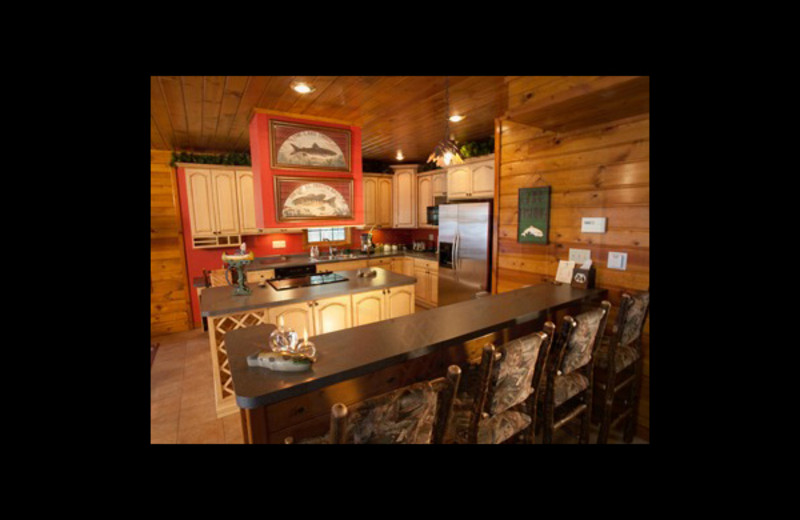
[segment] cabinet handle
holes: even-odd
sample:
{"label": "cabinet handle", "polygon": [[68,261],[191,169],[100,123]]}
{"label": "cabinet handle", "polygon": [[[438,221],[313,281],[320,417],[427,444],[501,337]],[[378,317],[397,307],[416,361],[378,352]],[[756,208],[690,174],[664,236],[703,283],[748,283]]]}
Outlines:
{"label": "cabinet handle", "polygon": [[390,294],[391,292],[391,290],[389,289],[387,289],[387,293]]}

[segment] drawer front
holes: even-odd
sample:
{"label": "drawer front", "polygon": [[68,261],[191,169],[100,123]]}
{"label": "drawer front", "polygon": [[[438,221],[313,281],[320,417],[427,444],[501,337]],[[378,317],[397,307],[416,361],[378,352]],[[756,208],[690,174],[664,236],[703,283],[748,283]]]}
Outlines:
{"label": "drawer front", "polygon": [[389,257],[387,258],[372,259],[368,260],[368,266],[388,266],[392,263],[393,259]]}
{"label": "drawer front", "polygon": [[434,261],[421,259],[417,258],[414,258],[414,269],[424,269],[431,272],[438,272],[438,262]]}
{"label": "drawer front", "polygon": [[274,278],[274,272],[273,268],[268,270],[248,271],[246,274],[246,279],[247,283],[258,283],[262,280],[268,280]]}
{"label": "drawer front", "polygon": [[317,268],[317,272],[324,270],[329,271],[337,271],[352,270],[359,269],[367,267],[367,260],[359,260],[357,261],[334,262],[332,263],[318,264]]}

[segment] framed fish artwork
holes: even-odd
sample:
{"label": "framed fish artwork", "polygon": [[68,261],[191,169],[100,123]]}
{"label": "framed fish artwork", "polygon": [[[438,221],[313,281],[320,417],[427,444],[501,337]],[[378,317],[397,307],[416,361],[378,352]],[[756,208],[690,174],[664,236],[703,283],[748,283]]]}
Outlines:
{"label": "framed fish artwork", "polygon": [[298,170],[311,170],[345,172],[351,172],[351,131],[346,129],[317,126],[312,125],[270,120],[270,157],[271,167],[275,169]]}
{"label": "framed fish artwork", "polygon": [[518,243],[548,244],[550,201],[550,186],[533,188],[519,188],[518,211]]}
{"label": "framed fish artwork", "polygon": [[353,206],[353,180],[346,178],[323,178],[274,176],[274,184],[276,219],[281,222],[290,221],[322,219],[329,220],[354,219]]}

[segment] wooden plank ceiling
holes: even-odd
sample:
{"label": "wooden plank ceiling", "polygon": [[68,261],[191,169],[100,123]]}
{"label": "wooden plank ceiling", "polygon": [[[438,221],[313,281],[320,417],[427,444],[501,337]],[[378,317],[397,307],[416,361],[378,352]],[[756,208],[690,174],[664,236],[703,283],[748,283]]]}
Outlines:
{"label": "wooden plank ceiling", "polygon": [[[160,76],[151,78],[151,148],[199,151],[249,151],[248,125],[254,108],[259,108],[350,121],[362,127],[362,153],[364,158],[394,162],[398,150],[402,150],[406,162],[424,161],[445,133],[445,76]],[[451,112],[466,115],[463,121],[450,124],[451,133],[461,142],[493,136],[495,117],[501,116],[507,108],[507,90],[502,76],[458,76],[449,78]],[[295,81],[303,81],[316,88],[311,94],[302,95],[289,88]]]}
{"label": "wooden plank ceiling", "polygon": [[[349,121],[362,127],[362,155],[366,159],[394,162],[398,150],[402,150],[406,162],[423,162],[446,133],[445,76],[151,76],[151,149],[216,152],[249,151],[248,124],[255,108]],[[560,132],[649,112],[649,76],[454,76],[449,78],[450,113],[465,115],[464,121],[450,124],[450,131],[459,142],[482,139],[493,135],[495,117],[503,117],[546,130]],[[301,95],[290,88],[293,83],[302,81],[316,88],[312,93]]]}

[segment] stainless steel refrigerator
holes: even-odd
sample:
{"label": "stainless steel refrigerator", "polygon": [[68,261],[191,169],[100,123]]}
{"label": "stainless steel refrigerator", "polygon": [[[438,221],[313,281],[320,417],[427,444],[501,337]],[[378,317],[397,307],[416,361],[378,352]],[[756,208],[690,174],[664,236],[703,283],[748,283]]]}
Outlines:
{"label": "stainless steel refrigerator", "polygon": [[439,256],[438,304],[442,306],[474,298],[476,293],[490,290],[490,251],[491,202],[439,204],[438,246]]}

